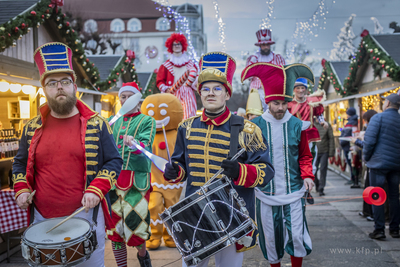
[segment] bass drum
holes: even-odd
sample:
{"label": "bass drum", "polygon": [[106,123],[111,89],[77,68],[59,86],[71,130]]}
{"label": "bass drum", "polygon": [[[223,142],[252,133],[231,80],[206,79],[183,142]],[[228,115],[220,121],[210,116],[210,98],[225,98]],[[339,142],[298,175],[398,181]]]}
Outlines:
{"label": "bass drum", "polygon": [[224,177],[208,185],[202,187],[197,191],[164,211],[160,216],[169,233],[173,238],[187,266],[195,265],[238,241],[253,231],[256,227],[253,221],[248,215],[244,200],[238,196],[237,191],[232,187],[230,179]]}
{"label": "bass drum", "polygon": [[21,248],[23,256],[30,266],[74,266],[89,259],[97,245],[96,232],[92,231],[92,227],[87,220],[80,218],[72,218],[67,221],[55,229],[46,234],[46,232],[65,218],[56,218],[47,220],[34,224],[27,228],[23,235],[21,242]]}

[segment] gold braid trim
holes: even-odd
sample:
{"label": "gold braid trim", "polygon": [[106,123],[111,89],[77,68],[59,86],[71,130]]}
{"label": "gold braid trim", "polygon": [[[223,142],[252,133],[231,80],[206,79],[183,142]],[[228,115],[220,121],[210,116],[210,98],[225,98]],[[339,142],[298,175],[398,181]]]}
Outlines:
{"label": "gold braid trim", "polygon": [[87,129],[86,132],[86,134],[92,134],[100,132],[99,131],[99,129]]}
{"label": "gold braid trim", "polygon": [[96,173],[96,171],[87,171],[86,174],[89,175],[95,175]]}
{"label": "gold braid trim", "polygon": [[17,199],[20,194],[27,192],[27,193],[31,193],[31,190],[27,189],[23,189],[21,190],[16,193],[15,194],[15,201]]}
{"label": "gold braid trim", "polygon": [[116,183],[116,178],[115,180],[116,174],[116,172],[114,171],[109,172],[108,170],[104,169],[99,171],[97,177],[95,178],[100,178],[104,179],[105,178],[109,180],[111,187]]}
{"label": "gold braid trim", "polygon": [[95,127],[99,127],[101,132],[104,123],[105,126],[106,124],[107,129],[110,135],[111,133],[112,135],[112,131],[110,126],[109,125],[108,121],[101,116],[100,115],[96,115],[88,120],[87,125],[90,125]]}
{"label": "gold braid trim", "polygon": [[87,160],[86,165],[94,165],[94,166],[98,165],[98,161],[88,161]]}
{"label": "gold braid trim", "polygon": [[245,151],[255,152],[261,150],[266,150],[267,148],[263,141],[263,137],[261,129],[255,124],[249,121],[245,120],[243,132],[242,130],[239,134],[239,144],[241,148],[245,148],[247,150]]}
{"label": "gold braid trim", "polygon": [[85,141],[99,141],[99,137],[85,137]]}
{"label": "gold braid trim", "polygon": [[262,163],[258,163],[260,164],[251,164],[256,168],[257,172],[257,178],[255,182],[251,187],[254,187],[258,185],[263,183],[264,182],[265,172],[263,169],[266,168],[266,164]]}
{"label": "gold braid trim", "polygon": [[86,190],[86,192],[92,192],[99,196],[100,198],[101,201],[104,197],[104,196],[100,189],[94,186],[90,185]]}
{"label": "gold braid trim", "polygon": [[17,177],[14,173],[12,179],[14,184],[20,182],[22,182],[27,183],[26,178],[26,174],[18,173]]}
{"label": "gold braid trim", "polygon": [[198,116],[194,116],[182,121],[178,126],[178,128],[181,127],[181,128],[185,128],[186,130],[186,139],[189,139],[191,130],[191,126],[194,120],[195,119],[201,116],[199,116],[198,114]]}
{"label": "gold braid trim", "polygon": [[85,153],[86,157],[95,157],[99,154],[97,153],[95,153],[87,152]]}
{"label": "gold braid trim", "polygon": [[85,149],[93,149],[97,150],[99,147],[96,145],[89,144],[85,144]]}

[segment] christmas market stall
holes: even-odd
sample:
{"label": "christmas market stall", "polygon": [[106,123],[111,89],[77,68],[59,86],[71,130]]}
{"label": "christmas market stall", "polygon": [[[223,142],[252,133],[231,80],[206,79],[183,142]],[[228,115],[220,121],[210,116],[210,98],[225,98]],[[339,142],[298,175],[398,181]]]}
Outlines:
{"label": "christmas market stall", "polygon": [[[361,35],[362,39],[357,51],[352,57],[351,62],[331,62],[322,60],[323,70],[317,87],[326,91],[327,96],[327,100],[323,103],[326,109],[325,116],[332,126],[335,135],[336,153],[335,157],[330,159],[330,167],[342,172],[350,177],[349,169],[346,164],[338,139],[347,119],[346,110],[350,107],[354,107],[359,118],[358,130],[362,131],[364,126],[362,119],[362,115],[368,110],[372,109],[378,112],[382,112],[382,108],[383,98],[391,93],[398,93],[400,86],[400,50],[396,46],[400,41],[400,34],[383,34],[371,35],[365,29]],[[358,157],[351,157],[353,167],[362,168],[361,158],[359,153]]]}

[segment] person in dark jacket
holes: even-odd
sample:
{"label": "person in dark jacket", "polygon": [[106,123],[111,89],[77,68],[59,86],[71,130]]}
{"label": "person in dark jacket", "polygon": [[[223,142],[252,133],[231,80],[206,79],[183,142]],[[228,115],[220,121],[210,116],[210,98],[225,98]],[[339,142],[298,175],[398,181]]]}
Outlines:
{"label": "person in dark jacket", "polygon": [[[365,218],[369,221],[373,221],[372,205],[369,204],[364,201],[363,202],[363,210],[358,214],[361,216]],[[368,110],[368,111],[364,113],[362,117],[364,126],[363,129],[365,131],[372,117],[373,116],[378,113],[374,110]],[[370,186],[369,177],[369,168],[367,168],[365,174],[364,188],[366,188]],[[357,146],[362,149],[364,144],[364,141],[359,138],[354,137],[353,140],[356,146]]]}
{"label": "person in dark jacket", "polygon": [[[331,126],[329,123],[327,128],[322,125],[316,119],[314,124],[318,131],[321,139],[321,141],[317,143],[317,147],[318,151],[316,163],[317,170],[315,174],[315,181],[316,189],[320,196],[325,196],[324,189],[326,182],[326,178],[328,167],[328,158],[334,156],[335,147],[334,140],[333,131]],[[320,177],[318,180],[318,170],[321,164],[320,173]]]}
{"label": "person in dark jacket", "polygon": [[[364,159],[367,163],[367,167],[370,168],[370,182],[371,186],[378,186],[383,188],[385,180],[388,182],[388,195],[390,210],[390,214],[391,220],[389,226],[389,234],[394,238],[399,238],[400,211],[399,192],[400,168],[400,162],[398,158],[400,154],[400,115],[398,111],[400,107],[400,96],[396,94],[391,94],[386,99],[383,105],[383,112],[372,117],[364,137],[363,155]],[[374,216],[375,226],[375,230],[368,235],[371,239],[377,239],[385,238],[385,228],[384,205],[372,207]]]}
{"label": "person in dark jacket", "polygon": [[[341,132],[341,136],[339,137],[351,137],[358,128],[358,116],[356,112],[355,108],[351,107],[347,109],[346,114],[348,115],[347,122],[342,131]],[[346,161],[350,169],[351,177],[351,181],[350,181],[345,184],[354,184],[355,182],[355,176],[352,169],[349,155],[350,149],[350,143],[351,142],[342,140],[341,139],[340,144],[343,150]]]}

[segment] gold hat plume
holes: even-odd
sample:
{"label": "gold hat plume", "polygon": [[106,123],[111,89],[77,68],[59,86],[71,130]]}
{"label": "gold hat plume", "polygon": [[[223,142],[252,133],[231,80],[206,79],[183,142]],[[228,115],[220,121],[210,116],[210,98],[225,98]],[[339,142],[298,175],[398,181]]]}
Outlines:
{"label": "gold hat plume", "polygon": [[257,89],[253,88],[252,88],[249,95],[246,107],[246,115],[251,114],[253,114],[259,116],[263,114],[263,110],[262,103],[260,99],[260,96]]}

